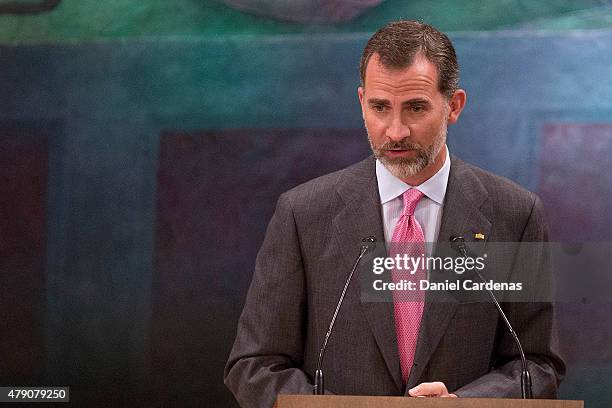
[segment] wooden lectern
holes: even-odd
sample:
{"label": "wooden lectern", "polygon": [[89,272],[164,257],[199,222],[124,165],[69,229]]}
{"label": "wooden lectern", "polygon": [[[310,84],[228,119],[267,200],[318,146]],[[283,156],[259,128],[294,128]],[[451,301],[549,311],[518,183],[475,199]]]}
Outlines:
{"label": "wooden lectern", "polygon": [[274,408],[395,408],[584,408],[584,401],[553,400],[531,399],[527,400],[517,399],[467,398],[421,398],[399,397],[345,396],[336,396],[330,395],[326,396],[302,395],[279,395]]}

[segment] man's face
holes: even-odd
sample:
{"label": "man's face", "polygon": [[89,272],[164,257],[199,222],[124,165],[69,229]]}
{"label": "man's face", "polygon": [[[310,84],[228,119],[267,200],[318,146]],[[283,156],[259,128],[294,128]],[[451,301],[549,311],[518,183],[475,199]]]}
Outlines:
{"label": "man's face", "polygon": [[364,88],[359,87],[359,95],[364,120],[370,144],[375,155],[395,176],[405,181],[424,173],[434,167],[440,167],[443,162],[444,146],[446,139],[448,120],[454,122],[457,118],[450,114],[452,108],[450,102],[438,91],[438,75],[436,67],[422,56],[416,56],[412,65],[402,69],[387,68],[381,65],[378,55],[374,54],[370,59],[366,69]]}

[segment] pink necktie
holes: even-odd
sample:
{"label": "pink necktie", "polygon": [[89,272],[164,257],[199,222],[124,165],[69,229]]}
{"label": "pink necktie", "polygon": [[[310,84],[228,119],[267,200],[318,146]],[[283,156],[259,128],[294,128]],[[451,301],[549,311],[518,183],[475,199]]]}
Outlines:
{"label": "pink necktie", "polygon": [[[424,305],[424,293],[419,290],[407,292],[394,291],[394,316],[402,376],[404,383],[406,383],[412,367]],[[405,254],[409,257],[423,257],[425,253],[424,232],[414,216],[414,211],[419,200],[423,197],[423,193],[415,189],[409,189],[403,195],[404,208],[400,218],[395,227],[392,238],[392,243],[389,249],[389,256],[395,258],[397,254],[403,258]],[[417,268],[414,274],[404,269],[395,268],[392,272],[392,280],[396,283],[402,280],[415,282],[417,290],[419,280],[427,278],[426,270],[422,268]]]}

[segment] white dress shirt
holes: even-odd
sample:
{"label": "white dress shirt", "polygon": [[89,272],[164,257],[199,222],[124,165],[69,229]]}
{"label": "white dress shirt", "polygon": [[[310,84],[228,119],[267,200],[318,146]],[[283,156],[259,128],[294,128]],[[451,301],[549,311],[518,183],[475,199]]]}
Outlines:
{"label": "white dress shirt", "polygon": [[[414,215],[424,232],[425,242],[430,243],[435,243],[438,237],[442,215],[443,206],[450,169],[450,154],[447,146],[444,164],[441,169],[430,178],[418,186],[411,186],[394,176],[380,161],[376,160],[376,172],[379,194],[381,200],[384,231],[386,243],[391,242],[394,229],[400,217],[403,210],[402,194],[411,188],[415,188],[423,193],[424,197],[417,204]],[[427,256],[431,255],[432,245],[427,245]]]}

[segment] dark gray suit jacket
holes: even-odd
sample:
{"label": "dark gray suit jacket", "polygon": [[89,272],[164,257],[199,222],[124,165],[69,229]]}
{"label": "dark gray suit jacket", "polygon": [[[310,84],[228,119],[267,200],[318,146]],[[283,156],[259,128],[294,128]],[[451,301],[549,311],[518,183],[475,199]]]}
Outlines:
{"label": "dark gray suit jacket", "polygon": [[[238,326],[236,339],[225,370],[225,382],[243,407],[272,407],[278,393],[312,393],[312,380],[319,350],[340,293],[358,252],[361,238],[374,235],[379,243],[384,241],[382,218],[373,156],[342,170],[313,180],[284,193],[279,199],[257,259],[253,278]],[[362,303],[358,281],[349,287],[325,356],[325,387],[328,392],[339,394],[377,395],[404,395],[409,388],[424,381],[440,381],[461,397],[520,397],[520,361],[512,339],[507,333],[492,303],[427,302],[418,341],[414,365],[406,387],[402,383],[393,317],[393,303]],[[450,235],[472,236],[480,231],[492,242],[547,241],[547,231],[543,218],[541,202],[536,196],[508,180],[491,174],[452,157],[449,180],[443,210],[439,241],[447,241]],[[504,308],[523,344],[533,379],[534,396],[553,398],[566,367],[557,353],[552,304],[547,303],[506,303]]]}

